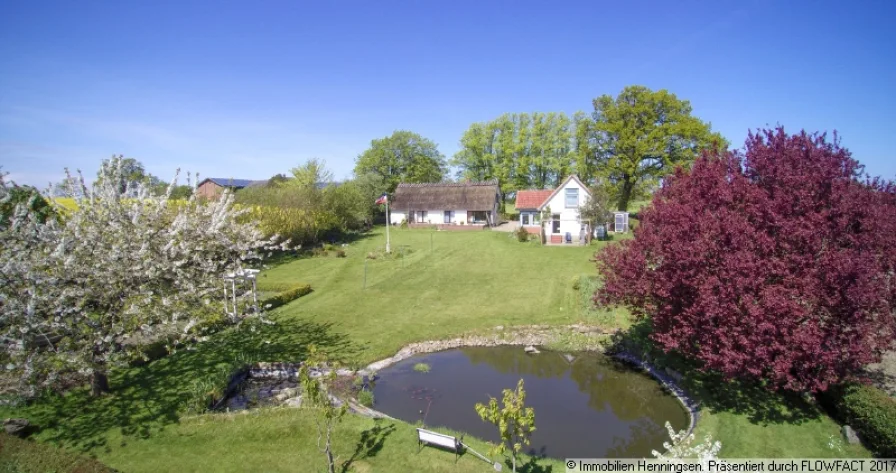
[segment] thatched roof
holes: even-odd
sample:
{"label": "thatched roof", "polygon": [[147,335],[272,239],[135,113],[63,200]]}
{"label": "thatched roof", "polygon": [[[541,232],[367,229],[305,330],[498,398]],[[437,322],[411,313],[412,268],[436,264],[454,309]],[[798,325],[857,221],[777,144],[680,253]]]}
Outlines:
{"label": "thatched roof", "polygon": [[498,184],[494,181],[488,182],[446,183],[402,183],[398,185],[390,202],[390,207],[396,211],[409,210],[450,210],[491,211],[495,208],[498,192]]}

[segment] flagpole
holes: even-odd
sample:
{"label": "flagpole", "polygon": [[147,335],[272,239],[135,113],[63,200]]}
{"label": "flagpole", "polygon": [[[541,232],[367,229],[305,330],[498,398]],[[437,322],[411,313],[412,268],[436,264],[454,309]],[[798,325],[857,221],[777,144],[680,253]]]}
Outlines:
{"label": "flagpole", "polygon": [[390,246],[390,237],[389,228],[391,225],[389,214],[389,200],[387,195],[385,204],[386,206],[386,253],[391,253]]}

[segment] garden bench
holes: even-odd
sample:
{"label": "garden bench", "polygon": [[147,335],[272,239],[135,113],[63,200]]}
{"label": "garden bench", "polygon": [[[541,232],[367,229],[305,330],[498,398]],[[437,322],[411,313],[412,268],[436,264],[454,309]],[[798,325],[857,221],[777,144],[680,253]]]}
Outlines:
{"label": "garden bench", "polygon": [[453,451],[456,455],[455,461],[457,461],[463,447],[463,437],[460,438],[431,431],[419,428],[417,428],[418,440],[418,454],[424,445],[430,445],[439,447]]}

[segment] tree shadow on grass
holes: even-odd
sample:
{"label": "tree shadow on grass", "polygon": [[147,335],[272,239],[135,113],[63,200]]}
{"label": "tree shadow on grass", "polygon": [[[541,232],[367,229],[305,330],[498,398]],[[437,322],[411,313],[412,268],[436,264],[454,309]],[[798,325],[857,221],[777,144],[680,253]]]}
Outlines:
{"label": "tree shadow on grass", "polygon": [[610,352],[627,353],[649,362],[662,376],[666,376],[665,368],[670,368],[681,374],[683,378],[675,383],[699,406],[708,408],[714,412],[728,412],[745,416],[753,423],[762,425],[779,423],[798,424],[820,417],[822,413],[818,407],[802,398],[799,394],[774,392],[755,381],[743,380],[727,380],[718,373],[701,371],[698,364],[674,353],[665,353],[655,347],[649,338],[651,328],[648,320],[639,320],[627,330],[615,334]]}
{"label": "tree shadow on grass", "polygon": [[[530,456],[527,462],[517,465],[516,471],[519,473],[553,473],[553,465],[543,465],[538,463],[538,461],[541,457]],[[509,459],[505,463],[507,471],[511,471],[512,465]]]}
{"label": "tree shadow on grass", "polygon": [[369,458],[377,455],[384,445],[385,439],[396,430],[394,422],[387,426],[383,426],[383,419],[374,419],[375,426],[361,432],[361,436],[355,447],[355,449],[351,457],[346,461],[342,465],[341,471],[344,473],[348,471],[354,461]]}
{"label": "tree shadow on grass", "polygon": [[91,397],[87,387],[77,389],[64,395],[47,395],[31,403],[23,414],[44,428],[39,438],[71,448],[84,451],[99,448],[111,448],[108,444],[110,432],[120,431],[122,446],[131,438],[145,438],[173,423],[177,423],[188,402],[195,393],[194,382],[215,372],[228,369],[239,362],[268,361],[300,361],[305,357],[308,346],[314,344],[338,359],[352,354],[354,348],[342,334],[333,332],[331,324],[323,324],[289,318],[274,325],[254,325],[254,330],[244,327],[226,330],[187,350],[182,350],[144,366],[120,369],[112,372],[110,378],[112,393],[98,398]]}

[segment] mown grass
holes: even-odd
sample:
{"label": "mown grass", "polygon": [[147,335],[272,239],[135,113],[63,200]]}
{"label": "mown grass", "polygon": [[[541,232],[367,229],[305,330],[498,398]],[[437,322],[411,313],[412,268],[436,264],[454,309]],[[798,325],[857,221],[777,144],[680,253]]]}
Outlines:
{"label": "mown grass", "polygon": [[54,446],[13,437],[4,433],[0,433],[0,472],[9,473],[40,473],[68,471],[82,473],[108,473],[114,470],[93,459]]}
{"label": "mown grass", "polygon": [[[147,365],[112,372],[113,394],[95,400],[83,388],[62,396],[49,395],[34,404],[19,409],[0,408],[0,417],[23,416],[44,427],[37,439],[91,454],[114,468],[129,471],[323,471],[323,457],[316,449],[316,432],[309,410],[270,409],[245,414],[189,416],[188,407],[195,398],[194,382],[238,361],[301,361],[309,344],[319,345],[336,358],[358,367],[391,355],[409,342],[448,338],[471,332],[492,332],[496,326],[584,324],[625,327],[630,323],[625,310],[594,310],[586,305],[593,280],[583,282],[582,275],[594,275],[593,252],[610,243],[597,242],[591,247],[546,247],[517,241],[509,234],[493,232],[435,232],[420,230],[392,230],[392,248],[403,250],[404,257],[367,259],[366,255],[383,250],[384,234],[380,229],[346,247],[347,258],[305,257],[284,261],[263,273],[260,287],[297,282],[310,283],[315,291],[272,312],[277,325],[226,331],[192,350],[185,350]],[[814,408],[746,386],[725,384],[684,370],[687,387],[704,406],[696,435],[711,434],[723,443],[723,457],[801,457],[868,456],[864,448],[852,446],[839,453],[827,446],[831,436],[840,437],[838,425]],[[431,449],[418,453],[413,426],[399,421],[379,422],[349,416],[336,433],[336,450],[342,461],[353,459],[345,471],[487,471],[489,466],[467,454],[455,466],[453,454]],[[561,464],[540,459],[526,471],[563,471]],[[469,439],[476,450],[485,451],[483,443]],[[572,346],[579,342],[572,337],[564,342]]]}
{"label": "mown grass", "polygon": [[366,363],[390,356],[404,345],[417,341],[454,337],[467,332],[521,324],[563,324],[586,320],[580,312],[571,276],[595,271],[591,259],[596,249],[609,243],[599,241],[589,247],[546,248],[534,243],[520,243],[507,233],[491,232],[440,232],[392,229],[391,244],[395,253],[403,252],[405,257],[366,259],[367,254],[384,248],[385,238],[381,230],[348,248],[346,258],[303,258],[263,272],[259,285],[307,281],[316,291],[279,310],[275,317],[286,319],[301,317],[330,322],[360,346],[355,363]]}
{"label": "mown grass", "polygon": [[[116,449],[103,457],[109,463],[127,472],[190,471],[240,472],[249,471],[280,472],[326,472],[325,458],[315,445],[316,427],[313,418],[304,410],[275,408],[242,414],[216,414],[187,419],[162,434],[132,443],[128,449]],[[338,428],[333,447],[338,472],[438,472],[479,473],[492,470],[486,463],[467,453],[456,461],[453,453],[429,447],[418,450],[415,426],[400,421],[371,419],[348,415]],[[539,459],[524,472],[565,472],[560,461]],[[487,454],[488,444],[466,436],[463,442],[482,454]],[[462,435],[446,429],[438,429],[442,433]]]}

